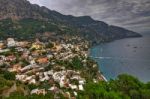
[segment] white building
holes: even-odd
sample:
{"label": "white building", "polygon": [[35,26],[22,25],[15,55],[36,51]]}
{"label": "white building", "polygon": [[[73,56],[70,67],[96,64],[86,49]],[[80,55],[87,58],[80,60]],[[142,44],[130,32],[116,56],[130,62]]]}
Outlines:
{"label": "white building", "polygon": [[41,94],[45,95],[47,93],[45,89],[33,89],[31,92],[31,94],[36,94],[40,95]]}
{"label": "white building", "polygon": [[79,90],[83,91],[84,90],[83,85],[79,85]]}
{"label": "white building", "polygon": [[69,87],[73,90],[78,89],[77,85],[75,85],[69,84]]}
{"label": "white building", "polygon": [[36,80],[35,79],[31,79],[29,82],[29,84],[36,84]]}
{"label": "white building", "polygon": [[16,46],[16,43],[14,39],[12,38],[8,38],[7,41],[7,45],[8,47],[12,47]]}

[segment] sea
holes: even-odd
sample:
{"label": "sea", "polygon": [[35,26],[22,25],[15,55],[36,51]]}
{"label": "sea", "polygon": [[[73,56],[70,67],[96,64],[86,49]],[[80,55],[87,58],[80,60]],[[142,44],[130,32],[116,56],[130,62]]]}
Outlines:
{"label": "sea", "polygon": [[90,49],[90,56],[98,63],[99,67],[100,70],[107,80],[114,79],[119,75],[122,74],[128,74],[133,76],[144,82],[146,82],[150,81],[150,33],[145,33],[147,34],[143,34],[143,37],[137,38],[128,38],[114,41],[109,43],[105,43],[95,46]]}

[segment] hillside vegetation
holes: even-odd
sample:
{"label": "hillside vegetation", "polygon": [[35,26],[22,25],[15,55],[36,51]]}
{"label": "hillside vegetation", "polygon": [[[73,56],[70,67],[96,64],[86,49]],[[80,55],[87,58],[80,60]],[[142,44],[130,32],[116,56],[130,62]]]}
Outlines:
{"label": "hillside vegetation", "polygon": [[[125,74],[121,75],[119,75],[115,80],[111,80],[108,82],[101,82],[97,83],[87,82],[86,86],[85,87],[85,91],[81,91],[78,96],[77,99],[150,99],[150,82],[146,83],[143,83],[136,78]],[[15,92],[11,94],[9,98],[4,98],[7,99],[42,99],[53,99],[54,97],[52,93],[49,93],[44,96],[42,95],[32,95],[24,96],[22,92]],[[0,79],[4,79],[3,80],[0,80],[1,85],[1,89],[0,90],[4,88],[4,86],[10,86],[10,81],[7,81],[6,78],[3,78],[3,76],[0,76]],[[65,99],[63,96],[60,96],[61,98],[62,99],[64,98]],[[7,82],[7,83],[2,82],[4,81]]]}

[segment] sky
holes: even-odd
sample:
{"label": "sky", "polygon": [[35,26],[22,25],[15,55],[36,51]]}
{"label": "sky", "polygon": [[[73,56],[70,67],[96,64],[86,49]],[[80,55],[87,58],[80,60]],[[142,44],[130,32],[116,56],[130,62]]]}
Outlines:
{"label": "sky", "polygon": [[121,26],[139,33],[150,32],[150,0],[29,0],[31,3],[40,5],[41,6],[45,6],[50,9],[53,10],[55,10],[61,13],[66,15],[83,16],[91,16],[93,19],[103,21],[111,25]]}

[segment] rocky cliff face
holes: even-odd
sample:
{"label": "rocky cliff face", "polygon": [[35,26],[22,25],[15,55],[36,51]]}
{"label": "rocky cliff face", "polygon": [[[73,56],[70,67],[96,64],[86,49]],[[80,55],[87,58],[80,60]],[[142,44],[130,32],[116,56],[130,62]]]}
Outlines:
{"label": "rocky cliff face", "polygon": [[39,19],[44,18],[40,12],[43,12],[44,14],[44,10],[37,5],[31,5],[28,1],[24,0],[0,0],[0,19],[5,19],[9,18],[16,19],[31,18]]}
{"label": "rocky cliff face", "polygon": [[63,15],[55,11],[50,10],[45,7],[41,7],[37,5],[33,4],[31,4],[26,0],[0,0],[0,20],[9,19],[16,20],[29,19],[36,19],[50,22],[64,26],[68,26],[71,28],[76,29],[76,32],[77,30],[79,34],[89,39],[94,41],[98,41],[103,38],[104,39],[111,39],[111,40],[124,38],[131,37],[140,37],[141,35],[132,31],[130,31],[126,29],[114,26],[110,26],[104,22],[94,20],[90,17],[88,16],[76,17],[69,15],[70,16]]}

